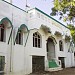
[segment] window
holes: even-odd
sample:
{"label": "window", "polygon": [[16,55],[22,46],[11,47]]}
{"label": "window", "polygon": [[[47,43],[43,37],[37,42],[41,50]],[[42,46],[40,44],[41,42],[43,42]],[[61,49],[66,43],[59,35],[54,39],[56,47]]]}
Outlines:
{"label": "window", "polygon": [[35,32],[33,35],[33,47],[36,47],[41,48],[41,37],[38,32]]}
{"label": "window", "polygon": [[75,51],[74,53],[74,60],[75,58]]}
{"label": "window", "polygon": [[0,41],[5,42],[5,29],[4,24],[0,24]]}
{"label": "window", "polygon": [[62,51],[63,51],[63,43],[61,39],[59,42],[59,50]]}
{"label": "window", "polygon": [[22,45],[23,43],[23,34],[21,30],[19,30],[16,37],[16,44],[18,44]]}

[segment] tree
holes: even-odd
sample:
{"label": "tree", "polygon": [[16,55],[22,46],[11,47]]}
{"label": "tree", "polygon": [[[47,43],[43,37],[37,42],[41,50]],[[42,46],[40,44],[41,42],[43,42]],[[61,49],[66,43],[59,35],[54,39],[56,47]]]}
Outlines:
{"label": "tree", "polygon": [[53,6],[51,14],[52,16],[59,15],[60,15],[60,19],[63,18],[65,20],[63,21],[68,21],[74,23],[75,21],[75,0],[54,0],[53,2],[54,4],[54,8]]}
{"label": "tree", "polygon": [[[72,39],[75,45],[75,26],[74,28],[75,18],[75,0],[55,0],[53,1],[54,3],[54,8],[53,6],[52,11],[50,15],[54,16],[59,15],[60,15],[60,20],[62,17],[65,22],[67,21],[71,23],[69,24],[68,25],[69,30],[70,29],[72,37]],[[73,24],[73,25],[71,24],[72,22]]]}
{"label": "tree", "polygon": [[75,29],[74,25],[69,24],[68,27],[70,30],[72,36],[72,40],[75,45]]}

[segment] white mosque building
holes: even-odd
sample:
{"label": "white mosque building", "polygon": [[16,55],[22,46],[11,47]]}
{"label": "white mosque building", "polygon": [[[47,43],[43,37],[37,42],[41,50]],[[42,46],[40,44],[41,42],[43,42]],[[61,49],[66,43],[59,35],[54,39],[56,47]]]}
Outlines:
{"label": "white mosque building", "polygon": [[0,34],[0,73],[4,72],[5,74],[10,75],[22,75],[29,74],[34,72],[45,71],[56,71],[64,69],[62,68],[73,67],[74,65],[74,53],[73,49],[74,49],[71,42],[71,37],[70,30],[64,25],[55,19],[50,16],[39,9],[38,8],[34,8],[30,10],[26,11],[16,6],[11,3],[11,0],[0,0]]}

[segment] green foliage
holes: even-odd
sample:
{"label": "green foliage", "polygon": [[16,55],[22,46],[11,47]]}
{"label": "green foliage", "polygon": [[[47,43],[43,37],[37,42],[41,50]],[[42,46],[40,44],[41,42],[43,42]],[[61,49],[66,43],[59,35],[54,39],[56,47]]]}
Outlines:
{"label": "green foliage", "polygon": [[[54,4],[54,8],[53,6],[51,14],[52,16],[59,15],[60,15],[60,20],[62,17],[65,22],[68,21],[74,23],[75,23],[75,0],[53,0]],[[75,45],[75,29],[74,25],[70,24],[68,26],[69,30],[70,29],[72,37],[74,43]]]}
{"label": "green foliage", "polygon": [[74,43],[75,45],[75,27],[73,25],[69,24],[68,27],[70,30],[72,37]]}
{"label": "green foliage", "polygon": [[[61,16],[62,16],[67,19],[65,20],[68,21],[66,20],[74,22],[75,14],[75,0],[55,0],[53,1],[54,3],[54,7],[52,9],[51,15],[54,16],[58,14]],[[62,15],[66,14],[66,17]],[[68,15],[67,13],[68,11]]]}
{"label": "green foliage", "polygon": [[55,16],[57,11],[55,8],[52,8],[52,13],[49,15]]}

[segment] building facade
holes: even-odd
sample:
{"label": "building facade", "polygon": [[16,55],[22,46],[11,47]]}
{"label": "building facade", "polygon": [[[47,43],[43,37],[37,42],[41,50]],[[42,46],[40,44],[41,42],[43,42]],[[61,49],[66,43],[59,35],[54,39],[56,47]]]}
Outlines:
{"label": "building facade", "polygon": [[1,8],[0,15],[0,72],[4,72],[6,74],[12,75],[10,74],[16,75],[31,74],[29,73],[40,71],[54,71],[59,70],[63,68],[72,67],[74,66],[74,53],[72,48],[73,48],[70,41],[71,39],[71,37],[70,30],[64,25],[50,16],[45,13],[39,9],[38,8],[34,8],[28,11],[23,10],[20,8],[10,3],[10,1],[8,2],[4,0],[1,0],[0,3],[0,10]]}

